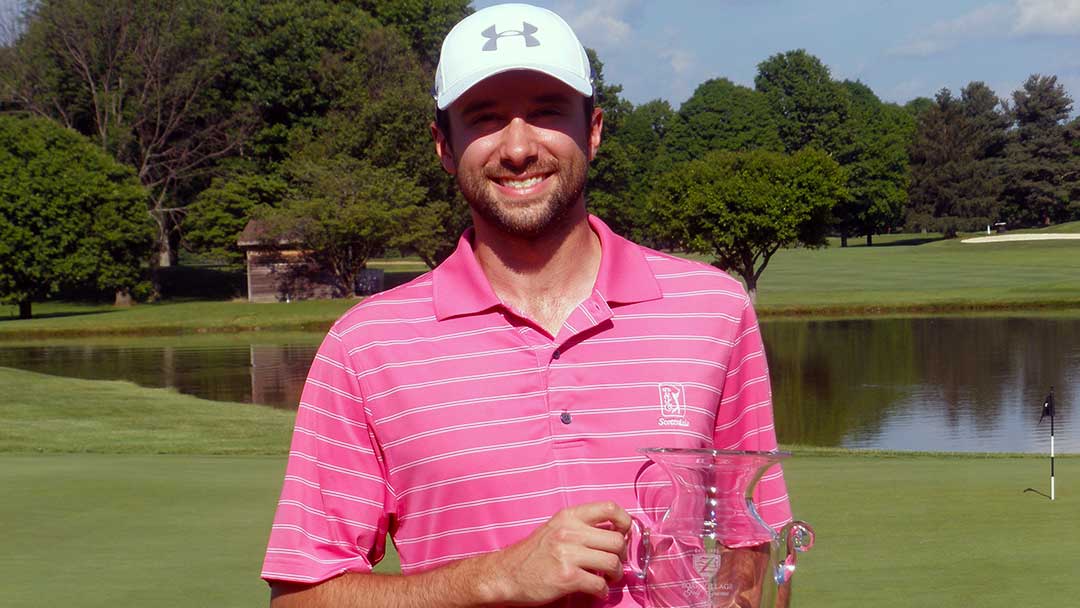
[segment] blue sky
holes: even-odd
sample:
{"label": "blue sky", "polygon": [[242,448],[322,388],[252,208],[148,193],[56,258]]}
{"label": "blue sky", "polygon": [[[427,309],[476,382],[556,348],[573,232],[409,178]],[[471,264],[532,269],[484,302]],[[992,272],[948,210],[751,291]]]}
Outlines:
{"label": "blue sky", "polygon": [[[983,80],[1001,97],[1010,96],[1032,73],[1055,74],[1075,101],[1080,95],[1080,0],[719,0],[694,2],[687,0],[533,0],[534,4],[550,8],[570,22],[585,45],[596,49],[605,66],[606,81],[623,85],[625,97],[636,104],[657,98],[667,99],[676,109],[702,81],[721,76],[752,87],[757,64],[775,53],[802,47],[822,60],[837,79],[858,79],[870,86],[883,100],[903,103],[917,96],[931,97],[944,86],[956,92],[970,81]],[[501,2],[473,0],[477,8]]]}

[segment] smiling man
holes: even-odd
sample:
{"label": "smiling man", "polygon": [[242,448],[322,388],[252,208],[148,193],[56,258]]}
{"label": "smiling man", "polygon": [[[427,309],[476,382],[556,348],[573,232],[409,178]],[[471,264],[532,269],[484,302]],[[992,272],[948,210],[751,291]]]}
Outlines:
{"label": "smiling man", "polygon": [[[594,106],[587,53],[567,24],[551,11],[516,3],[482,9],[456,25],[444,41],[435,83],[436,119],[431,128],[439,161],[455,178],[471,210],[474,226],[461,237],[457,251],[433,272],[360,303],[335,323],[315,357],[299,408],[288,466],[262,574],[272,587],[272,606],[458,607],[481,606],[643,606],[645,590],[624,561],[632,516],[646,518],[664,505],[649,499],[663,484],[641,473],[646,459],[636,449],[649,446],[760,450],[776,449],[767,369],[755,315],[741,284],[714,268],[651,251],[619,237],[586,211],[587,168],[600,146],[604,112]],[[776,469],[760,482],[756,498],[761,515],[777,529],[791,519],[781,472]],[[402,576],[372,575],[389,534],[400,556]]]}

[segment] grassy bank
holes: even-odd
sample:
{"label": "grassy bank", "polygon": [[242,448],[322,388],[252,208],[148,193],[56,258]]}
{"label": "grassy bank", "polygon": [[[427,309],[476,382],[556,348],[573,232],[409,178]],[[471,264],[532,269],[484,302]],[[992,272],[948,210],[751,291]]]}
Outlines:
{"label": "grassy bank", "polygon": [[0,452],[66,453],[213,454],[285,454],[295,413],[256,405],[212,402],[166,390],[140,387],[128,382],[83,380],[59,377],[0,367]]}
{"label": "grassy bank", "polygon": [[350,307],[358,303],[358,299],[316,300],[289,303],[258,304],[241,301],[172,301],[137,305],[130,308],[116,308],[110,305],[51,302],[34,305],[34,319],[20,320],[3,313],[14,314],[12,307],[0,308],[0,339],[16,339],[24,337],[72,336],[122,334],[159,335],[173,335],[195,333],[299,330],[324,332],[334,320]]}
{"label": "grassy bank", "polygon": [[[935,235],[889,235],[877,237],[875,246],[867,247],[861,239],[850,239],[850,247],[840,248],[837,242],[821,250],[789,249],[776,253],[759,283],[758,308],[762,317],[800,315],[855,316],[896,313],[924,313],[1015,310],[1080,309],[1080,244],[1076,241],[1053,241],[965,244],[958,239],[941,240]],[[357,299],[266,304],[239,302],[174,301],[117,309],[110,306],[49,303],[34,305],[35,319],[18,320],[14,306],[0,307],[0,340],[27,338],[113,334],[165,335],[204,332],[272,331],[302,330],[323,331]],[[1080,229],[1079,222],[1049,229],[1064,232]],[[416,270],[406,265],[402,272]]]}

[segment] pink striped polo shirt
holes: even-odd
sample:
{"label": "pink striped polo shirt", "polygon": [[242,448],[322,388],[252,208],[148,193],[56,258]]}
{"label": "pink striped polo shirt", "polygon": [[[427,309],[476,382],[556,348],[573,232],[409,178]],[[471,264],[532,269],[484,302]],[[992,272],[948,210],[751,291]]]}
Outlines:
{"label": "pink striped polo shirt", "polygon": [[[386,534],[392,534],[405,575],[508,546],[521,539],[565,506],[610,499],[647,522],[661,505],[638,503],[642,487],[665,483],[656,476],[638,476],[646,460],[638,447],[684,447],[753,450],[776,450],[768,372],[755,314],[740,283],[713,267],[652,251],[619,237],[595,217],[589,219],[601,242],[602,259],[595,287],[553,337],[500,302],[475,259],[468,232],[461,239],[455,253],[431,273],[360,302],[334,324],[315,357],[300,401],[287,469],[262,572],[263,579],[315,583],[348,571],[367,572],[383,557]],[[762,517],[777,529],[791,519],[782,473],[777,467],[760,481],[755,499]],[[638,606],[644,592],[628,574],[622,586],[615,585],[604,606]]]}

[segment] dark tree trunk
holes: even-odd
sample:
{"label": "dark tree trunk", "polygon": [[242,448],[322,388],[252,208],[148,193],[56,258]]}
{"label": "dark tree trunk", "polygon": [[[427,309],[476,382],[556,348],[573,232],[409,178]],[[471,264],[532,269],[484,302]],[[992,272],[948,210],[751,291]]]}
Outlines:
{"label": "dark tree trunk", "polygon": [[841,234],[841,247],[843,248],[848,246],[848,236],[846,231],[842,231]]}
{"label": "dark tree trunk", "polygon": [[30,300],[24,300],[19,302],[19,319],[30,319],[32,315],[31,310],[31,306],[32,304]]}
{"label": "dark tree trunk", "polygon": [[747,291],[752,305],[756,306],[757,288],[756,283],[757,283],[756,279],[752,275],[748,276],[744,276],[746,283]]}
{"label": "dark tree trunk", "polygon": [[866,245],[868,246],[872,246],[873,242],[872,241],[872,234],[867,234],[866,237]]}

